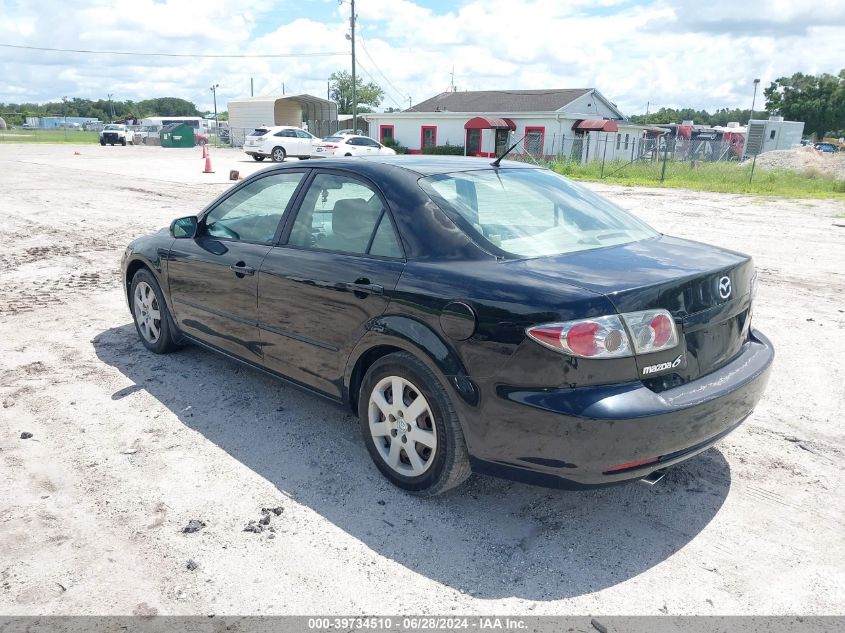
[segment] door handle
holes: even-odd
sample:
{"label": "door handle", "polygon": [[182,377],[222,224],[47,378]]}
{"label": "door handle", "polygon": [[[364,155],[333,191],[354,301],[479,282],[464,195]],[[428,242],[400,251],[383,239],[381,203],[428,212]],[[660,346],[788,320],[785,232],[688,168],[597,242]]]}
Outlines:
{"label": "door handle", "polygon": [[240,261],[230,266],[230,269],[234,272],[237,277],[241,278],[245,276],[253,276],[256,272],[255,268],[246,265],[244,261]]}
{"label": "door handle", "polygon": [[346,289],[352,291],[357,295],[375,294],[379,295],[383,294],[384,289],[381,285],[369,283],[369,279],[361,278],[352,283],[348,283],[344,284]]}

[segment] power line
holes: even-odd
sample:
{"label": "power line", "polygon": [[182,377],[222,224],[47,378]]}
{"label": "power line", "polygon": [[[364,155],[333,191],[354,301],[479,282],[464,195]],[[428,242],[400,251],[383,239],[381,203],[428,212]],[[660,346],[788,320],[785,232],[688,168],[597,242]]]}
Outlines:
{"label": "power line", "polygon": [[[363,39],[361,39],[362,48],[370,61],[371,61],[378,72],[385,81],[395,92],[400,97],[400,101],[404,101],[403,92],[400,90],[392,83],[378,66],[375,61],[369,53],[364,44]],[[395,100],[386,90],[385,92],[400,109],[401,110],[405,106]]]}
{"label": "power line", "polygon": [[397,94],[401,96],[404,93],[395,87],[381,70],[372,57],[369,53],[366,47],[363,38],[359,37],[362,48],[368,58],[372,63],[378,73],[383,77],[385,81],[395,92]]}
{"label": "power line", "polygon": [[108,55],[138,56],[180,58],[285,58],[310,57],[347,56],[348,52],[317,52],[270,54],[202,54],[180,53],[154,53],[131,51],[110,51],[79,49],[66,49],[6,44],[0,44],[0,47],[16,49],[54,52]]}
{"label": "power line", "polygon": [[[373,83],[377,84],[377,81],[369,71],[358,61],[357,64],[367,75]],[[401,104],[388,92],[384,91],[385,96],[395,103],[398,107],[402,108]]]}

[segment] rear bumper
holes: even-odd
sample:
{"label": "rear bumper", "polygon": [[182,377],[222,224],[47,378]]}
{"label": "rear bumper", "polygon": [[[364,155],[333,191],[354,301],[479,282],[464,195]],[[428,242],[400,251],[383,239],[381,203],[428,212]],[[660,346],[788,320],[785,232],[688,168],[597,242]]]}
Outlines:
{"label": "rear bumper", "polygon": [[711,374],[676,388],[656,393],[639,382],[571,389],[535,390],[514,389],[503,385],[487,386],[479,416],[470,415],[468,434],[472,448],[472,464],[475,471],[537,484],[561,487],[605,485],[640,478],[658,469],[673,465],[706,450],[736,428],[751,412],[761,397],[767,383],[774,354],[771,342],[753,329],[748,341],[735,359]]}

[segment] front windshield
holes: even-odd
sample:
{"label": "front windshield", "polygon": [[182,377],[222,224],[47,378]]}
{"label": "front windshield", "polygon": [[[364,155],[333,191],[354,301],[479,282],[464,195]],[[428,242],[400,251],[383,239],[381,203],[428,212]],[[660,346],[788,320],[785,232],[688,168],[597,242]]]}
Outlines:
{"label": "front windshield", "polygon": [[118,125],[107,125],[103,128],[106,130],[118,130],[122,129],[122,126]]}
{"label": "front windshield", "polygon": [[520,257],[535,257],[570,253],[643,240],[658,235],[652,228],[597,194],[549,170],[527,168],[523,169],[491,169],[443,174],[422,178],[419,183],[438,205],[462,218],[465,230],[482,243],[487,242],[509,254]]}

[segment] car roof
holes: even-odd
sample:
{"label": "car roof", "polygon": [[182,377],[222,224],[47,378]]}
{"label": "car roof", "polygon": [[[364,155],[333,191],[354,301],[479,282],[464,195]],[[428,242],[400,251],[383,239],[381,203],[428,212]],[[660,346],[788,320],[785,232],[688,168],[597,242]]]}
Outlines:
{"label": "car roof", "polygon": [[[362,156],[337,158],[333,157],[320,158],[316,161],[309,161],[307,168],[357,170],[364,174],[374,174],[384,167],[406,171],[422,177],[455,172],[491,169],[491,160],[487,158],[466,157],[443,155],[399,155]],[[513,160],[502,160],[499,169],[546,169],[541,166]],[[269,167],[261,171],[295,169],[303,167],[297,161],[283,163]]]}
{"label": "car roof", "polygon": [[[490,169],[492,160],[488,158],[483,158],[441,155],[407,155],[395,155],[363,157],[358,159],[370,163],[377,163],[401,168],[425,176],[463,171]],[[539,167],[519,161],[503,160],[498,167],[505,169],[516,168],[530,168],[535,169]],[[341,164],[348,164],[348,158],[336,160]]]}

